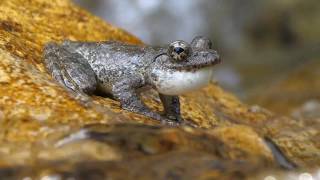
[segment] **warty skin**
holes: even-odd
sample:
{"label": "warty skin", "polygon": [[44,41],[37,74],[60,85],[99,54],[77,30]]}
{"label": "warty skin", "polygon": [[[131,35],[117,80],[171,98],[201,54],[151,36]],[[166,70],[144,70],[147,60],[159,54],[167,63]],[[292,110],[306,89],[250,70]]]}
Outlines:
{"label": "warty skin", "polygon": [[[180,104],[178,95],[200,88],[209,83],[213,66],[220,62],[220,58],[216,51],[211,49],[212,44],[210,40],[204,37],[197,37],[189,44],[183,41],[175,41],[169,45],[161,47],[130,45],[124,43],[112,41],[100,42],[79,42],[65,41],[61,44],[53,43],[48,43],[44,49],[44,62],[48,70],[56,81],[76,94],[93,94],[98,92],[102,93],[111,94],[115,99],[119,100],[122,108],[129,111],[138,113],[166,123],[173,124],[182,122],[180,111]],[[164,116],[149,109],[141,100],[138,94],[150,88],[152,88],[159,92],[159,96],[164,107]]]}

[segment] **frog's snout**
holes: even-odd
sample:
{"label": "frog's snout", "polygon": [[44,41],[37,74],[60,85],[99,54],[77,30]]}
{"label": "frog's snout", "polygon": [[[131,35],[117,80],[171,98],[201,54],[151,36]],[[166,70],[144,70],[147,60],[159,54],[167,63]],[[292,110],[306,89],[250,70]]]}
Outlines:
{"label": "frog's snout", "polygon": [[196,52],[195,51],[194,56],[199,59],[201,59],[202,62],[206,62],[204,63],[208,65],[213,65],[221,63],[221,59],[218,53],[214,50],[209,49],[211,50],[207,50]]}
{"label": "frog's snout", "polygon": [[222,61],[220,55],[215,51],[214,50],[214,54],[213,57],[214,55],[214,60],[215,64],[220,64]]}

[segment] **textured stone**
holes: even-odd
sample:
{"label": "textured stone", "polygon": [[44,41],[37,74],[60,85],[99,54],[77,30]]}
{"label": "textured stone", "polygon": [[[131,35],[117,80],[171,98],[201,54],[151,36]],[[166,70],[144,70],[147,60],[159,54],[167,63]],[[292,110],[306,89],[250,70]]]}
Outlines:
{"label": "textured stone", "polygon": [[[0,177],[6,179],[19,179],[23,177],[38,178],[74,177],[78,179],[101,178],[128,179],[148,179],[152,178],[165,179],[197,179],[219,178],[224,179],[246,178],[267,169],[280,171],[280,167],[290,169],[296,166],[306,168],[320,165],[319,142],[319,125],[312,125],[286,117],[280,117],[258,106],[250,107],[239,101],[236,97],[220,88],[217,83],[211,83],[208,87],[181,97],[183,119],[195,124],[197,128],[186,126],[173,128],[161,125],[154,120],[119,109],[119,103],[110,99],[97,96],[92,97],[95,102],[87,108],[71,97],[66,90],[53,81],[42,65],[42,47],[46,42],[67,39],[93,41],[113,39],[138,44],[142,42],[124,31],[114,27],[93,16],[66,0],[1,0],[0,5],[0,153]],[[151,91],[142,96],[147,104],[155,110],[161,110],[161,103],[155,92]]]}

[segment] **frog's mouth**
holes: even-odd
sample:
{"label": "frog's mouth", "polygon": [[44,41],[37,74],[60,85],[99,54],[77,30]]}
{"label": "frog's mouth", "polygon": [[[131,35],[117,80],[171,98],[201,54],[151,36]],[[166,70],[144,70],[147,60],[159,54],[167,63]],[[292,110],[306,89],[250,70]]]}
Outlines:
{"label": "frog's mouth", "polygon": [[200,68],[196,70],[190,71],[183,70],[179,71],[165,70],[158,70],[155,72],[153,72],[157,77],[155,81],[153,81],[153,83],[158,92],[168,95],[180,95],[206,86],[210,81],[212,77],[212,66],[208,66],[206,67]]}
{"label": "frog's mouth", "polygon": [[189,56],[186,60],[179,62],[175,62],[168,64],[164,64],[165,66],[167,65],[169,69],[170,68],[174,69],[179,70],[193,71],[201,69],[205,67],[208,67],[213,66],[220,63],[221,61],[220,57],[217,53],[216,51],[210,49],[202,50],[198,49],[200,50],[195,50],[190,57]]}

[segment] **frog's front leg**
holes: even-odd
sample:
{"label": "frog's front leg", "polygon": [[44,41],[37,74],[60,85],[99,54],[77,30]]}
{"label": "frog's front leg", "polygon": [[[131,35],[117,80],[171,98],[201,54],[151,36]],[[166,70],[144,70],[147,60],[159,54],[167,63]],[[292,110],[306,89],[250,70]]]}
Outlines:
{"label": "frog's front leg", "polygon": [[159,96],[162,102],[164,109],[166,117],[174,121],[181,122],[182,120],[180,112],[180,103],[179,98],[178,96],[174,96],[166,95],[159,93]]}
{"label": "frog's front leg", "polygon": [[131,78],[126,78],[117,82],[113,87],[112,92],[115,97],[119,100],[123,109],[133,112],[138,113],[162,122],[163,123],[172,125],[176,125],[176,123],[167,118],[162,116],[158,113],[154,112],[143,103],[138,94],[136,91],[136,89],[141,87],[145,84],[143,78],[138,75],[134,76],[129,77]]}
{"label": "frog's front leg", "polygon": [[70,91],[74,94],[76,98],[84,102],[88,101],[89,97],[85,94],[92,94],[95,90],[97,86],[97,82],[95,74],[88,62],[79,54],[70,52],[62,46],[54,43],[50,43],[45,46],[44,52],[44,62],[46,67],[51,74],[53,78]]}

